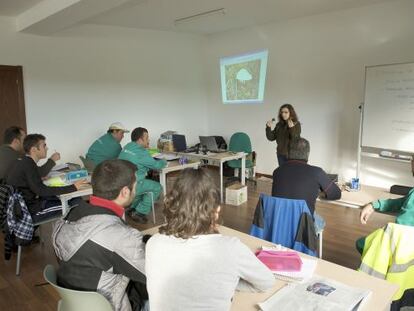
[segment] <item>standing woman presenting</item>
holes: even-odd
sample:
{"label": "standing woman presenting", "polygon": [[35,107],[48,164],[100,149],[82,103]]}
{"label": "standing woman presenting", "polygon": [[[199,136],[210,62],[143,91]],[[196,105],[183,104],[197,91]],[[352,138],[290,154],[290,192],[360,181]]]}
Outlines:
{"label": "standing woman presenting", "polygon": [[267,122],[266,127],[266,136],[269,141],[276,141],[277,145],[277,155],[279,167],[288,160],[288,153],[289,145],[291,141],[300,137],[301,131],[301,126],[296,113],[292,105],[288,104],[284,104],[279,108],[278,122],[273,130],[271,129],[272,123],[275,120],[273,119]]}

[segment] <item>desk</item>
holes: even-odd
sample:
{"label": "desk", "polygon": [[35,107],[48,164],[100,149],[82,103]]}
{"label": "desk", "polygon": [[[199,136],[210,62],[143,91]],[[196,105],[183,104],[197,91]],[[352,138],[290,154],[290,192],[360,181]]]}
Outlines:
{"label": "desk", "polygon": [[[167,166],[160,171],[160,183],[163,187],[164,195],[166,194],[166,174],[173,171],[181,170],[187,168],[198,168],[201,162],[193,162],[181,165],[176,161],[170,161]],[[59,197],[62,203],[62,215],[63,217],[68,213],[69,209],[68,201],[74,198],[92,195],[92,189],[91,185],[86,185],[85,187],[77,191],[61,195]]]}
{"label": "desk", "polygon": [[62,203],[62,217],[65,217],[69,209],[68,201],[74,198],[92,195],[92,188],[90,184],[87,184],[79,190],[69,193],[58,196]]}
{"label": "desk", "polygon": [[[364,306],[363,311],[377,311],[384,310],[390,305],[393,295],[398,291],[398,286],[357,271],[346,268],[323,260],[312,258],[318,261],[317,267],[315,273],[320,276],[329,278],[351,286],[370,289],[373,293]],[[247,311],[258,310],[257,303],[264,301],[283,286],[285,285],[285,282],[277,280],[273,288],[269,291],[262,293],[236,292],[233,301],[231,311]],[[269,246],[275,245],[270,242],[265,241],[226,227],[220,226],[219,231],[224,235],[233,236],[237,237],[253,251],[264,245]],[[145,234],[153,234],[158,232],[158,227],[154,227],[143,232]],[[301,257],[310,257],[301,253],[300,253]]]}
{"label": "desk", "polygon": [[230,152],[216,153],[209,152],[205,154],[174,152],[173,154],[192,159],[196,159],[199,160],[203,159],[207,160],[220,161],[220,195],[221,203],[224,203],[223,196],[223,163],[232,160],[236,160],[241,159],[241,181],[242,185],[245,185],[245,180],[246,158],[246,153],[243,152],[235,153]]}
{"label": "desk", "polygon": [[166,167],[161,170],[160,173],[160,183],[163,189],[164,196],[165,196],[167,192],[166,185],[166,175],[171,172],[185,169],[186,168],[192,168],[196,169],[200,166],[200,161],[183,164],[179,164],[179,162],[177,161],[169,161]]}
{"label": "desk", "polygon": [[[371,186],[361,185],[361,190],[353,192],[346,191],[342,191],[341,199],[333,201],[325,201],[331,204],[335,204],[353,208],[359,208],[363,207],[368,204],[379,199],[391,199],[400,198],[400,195],[391,194],[387,189]],[[325,199],[318,199],[324,203]]]}

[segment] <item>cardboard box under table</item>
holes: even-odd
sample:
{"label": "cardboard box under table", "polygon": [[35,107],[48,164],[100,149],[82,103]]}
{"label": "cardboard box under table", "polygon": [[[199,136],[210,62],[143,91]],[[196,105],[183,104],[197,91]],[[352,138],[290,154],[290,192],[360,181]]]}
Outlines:
{"label": "cardboard box under table", "polygon": [[234,184],[226,188],[226,199],[225,203],[230,205],[234,205],[237,206],[247,201],[247,186],[245,185],[238,184]]}

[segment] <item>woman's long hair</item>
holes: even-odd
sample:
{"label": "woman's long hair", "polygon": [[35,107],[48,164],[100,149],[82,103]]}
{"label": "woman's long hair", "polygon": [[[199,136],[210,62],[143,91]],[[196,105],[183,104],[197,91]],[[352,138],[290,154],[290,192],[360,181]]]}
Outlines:
{"label": "woman's long hair", "polygon": [[279,113],[278,118],[279,122],[280,122],[284,121],[282,117],[281,116],[281,112],[283,108],[287,108],[289,111],[290,115],[290,119],[296,124],[298,122],[298,118],[296,113],[292,105],[288,104],[283,104],[279,109]]}
{"label": "woman's long hair", "polygon": [[195,169],[189,168],[183,170],[176,181],[173,187],[164,200],[164,207],[163,212],[167,223],[159,228],[160,233],[186,239],[190,238],[196,235],[217,233],[216,224],[217,212],[220,202],[220,197],[218,189],[211,175],[204,169]]}

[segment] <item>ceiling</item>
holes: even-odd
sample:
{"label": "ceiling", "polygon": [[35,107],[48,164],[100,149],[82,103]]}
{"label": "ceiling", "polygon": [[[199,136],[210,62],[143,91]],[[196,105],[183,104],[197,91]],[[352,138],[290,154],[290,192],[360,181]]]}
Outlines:
{"label": "ceiling", "polygon": [[[57,0],[0,0],[0,15],[15,16],[19,25],[18,30],[43,34],[54,33],[62,29],[79,24],[93,24],[108,25],[141,29],[150,29],[167,31],[186,32],[200,34],[212,34],[257,25],[330,12],[397,0],[110,0],[59,0],[61,7],[56,7]],[[178,24],[174,20],[222,8],[226,13],[214,14],[203,16]]]}
{"label": "ceiling", "polygon": [[18,15],[31,8],[42,1],[43,0],[0,0],[0,16],[6,16],[13,17]]}
{"label": "ceiling", "polygon": [[[197,33],[202,34],[209,34],[273,22],[312,15],[382,2],[390,0],[145,0],[133,6],[119,7],[109,12],[104,13],[87,21],[91,23],[138,28]],[[225,9],[225,14],[215,14],[204,17],[200,17],[187,22],[176,25],[173,20],[221,8]]]}

